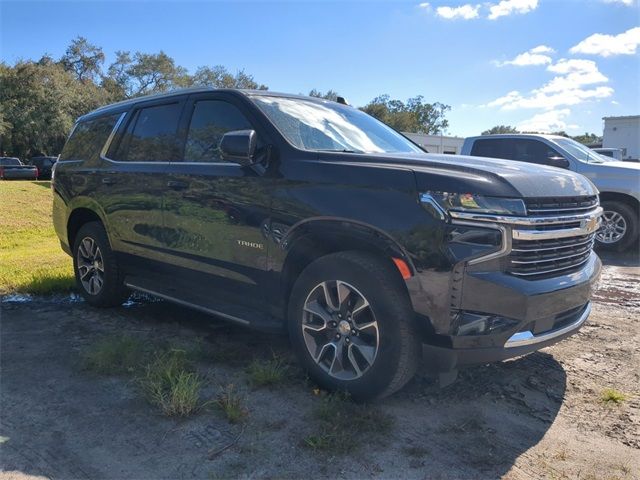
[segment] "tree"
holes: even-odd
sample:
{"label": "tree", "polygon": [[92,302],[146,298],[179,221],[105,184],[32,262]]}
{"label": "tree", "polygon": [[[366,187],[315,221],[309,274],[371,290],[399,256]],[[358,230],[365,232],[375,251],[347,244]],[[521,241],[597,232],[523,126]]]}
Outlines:
{"label": "tree", "polygon": [[204,86],[218,88],[227,88],[256,89],[265,90],[269,87],[257,83],[252,76],[248,74],[243,70],[238,71],[235,75],[231,74],[224,66],[217,65],[213,67],[202,66],[198,68],[193,76],[190,80],[190,84],[194,86]]}
{"label": "tree", "polygon": [[0,70],[0,95],[2,134],[0,149],[22,158],[30,156],[34,152],[43,152],[58,155],[76,118],[81,115],[105,103],[106,98],[103,91],[91,81],[79,81],[73,72],[67,71],[61,63],[51,61],[49,57],[43,57],[39,62],[21,61],[11,67],[3,66]]}
{"label": "tree", "polygon": [[161,50],[158,54],[151,54],[136,52],[132,58],[130,52],[118,51],[116,61],[109,66],[107,78],[103,82],[103,86],[115,95],[120,95],[125,98],[129,98],[154,93],[164,92],[172,88],[187,86],[191,81],[185,68],[176,65],[174,60]]}
{"label": "tree", "polygon": [[585,145],[589,145],[598,144],[602,143],[602,137],[597,135],[593,133],[589,133],[585,132],[585,134],[572,137],[575,140]]}
{"label": "tree", "polygon": [[516,134],[520,132],[514,127],[505,125],[497,125],[488,130],[483,131],[480,135],[506,134]]}
{"label": "tree", "polygon": [[335,91],[330,89],[325,93],[315,89],[313,89],[309,92],[308,96],[313,97],[327,99],[325,100],[337,101],[337,97],[339,96],[338,92]]}
{"label": "tree", "polygon": [[449,124],[444,115],[450,110],[450,106],[437,102],[431,104],[424,102],[424,96],[418,96],[409,98],[406,103],[389,97],[389,95],[382,95],[375,98],[369,103],[362,110],[389,125],[397,131],[431,134],[440,134],[447,129]]}
{"label": "tree", "polygon": [[73,72],[78,80],[82,81],[95,80],[100,74],[105,58],[102,48],[96,46],[88,42],[86,38],[79,36],[73,40],[60,61],[65,70]]}

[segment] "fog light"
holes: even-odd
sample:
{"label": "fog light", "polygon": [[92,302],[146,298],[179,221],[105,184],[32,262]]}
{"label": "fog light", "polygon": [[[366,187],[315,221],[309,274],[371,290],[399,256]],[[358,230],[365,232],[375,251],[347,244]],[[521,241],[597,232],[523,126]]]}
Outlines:
{"label": "fog light", "polygon": [[508,330],[514,327],[518,324],[517,320],[511,319],[504,317],[487,314],[468,312],[456,312],[454,320],[454,335],[460,336],[483,335],[497,333]]}

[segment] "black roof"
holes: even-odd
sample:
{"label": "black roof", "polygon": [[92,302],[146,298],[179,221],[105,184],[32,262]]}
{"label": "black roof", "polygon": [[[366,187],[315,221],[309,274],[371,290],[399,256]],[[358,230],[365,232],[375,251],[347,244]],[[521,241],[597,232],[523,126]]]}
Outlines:
{"label": "black roof", "polygon": [[138,103],[188,94],[212,92],[227,92],[245,96],[256,96],[261,95],[303,99],[319,102],[332,102],[322,98],[276,92],[265,90],[237,89],[228,88],[196,87],[179,89],[164,93],[147,95],[126,100],[100,107],[78,118],[79,121],[110,113],[116,113],[125,110]]}

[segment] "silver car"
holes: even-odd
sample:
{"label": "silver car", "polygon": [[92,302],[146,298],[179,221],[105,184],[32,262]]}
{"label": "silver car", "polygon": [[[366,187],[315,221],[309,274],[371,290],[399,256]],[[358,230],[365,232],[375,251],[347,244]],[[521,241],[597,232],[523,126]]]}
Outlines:
{"label": "silver car", "polygon": [[600,201],[603,208],[602,225],[596,236],[596,240],[601,248],[621,251],[637,245],[639,232],[640,200],[640,164],[609,159],[573,139],[554,135],[526,134],[509,134],[505,135],[489,135],[466,138],[461,153],[465,155],[506,159],[553,166],[568,169],[586,176],[593,182],[600,192]]}

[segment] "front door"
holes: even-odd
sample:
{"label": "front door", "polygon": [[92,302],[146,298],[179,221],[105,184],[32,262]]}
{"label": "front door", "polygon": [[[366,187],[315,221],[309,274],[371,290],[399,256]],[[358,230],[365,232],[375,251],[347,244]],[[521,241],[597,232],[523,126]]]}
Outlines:
{"label": "front door", "polygon": [[268,252],[263,232],[269,220],[271,179],[258,167],[243,167],[223,160],[219,149],[220,140],[227,131],[254,129],[258,134],[258,155],[266,150],[265,136],[261,135],[250,115],[239,101],[220,93],[192,95],[187,103],[183,122],[184,148],[183,161],[173,165],[169,188],[165,194],[164,222],[167,233],[168,261],[186,270],[181,274],[188,276],[196,289],[219,301],[259,309],[264,307],[264,278],[267,265]]}

